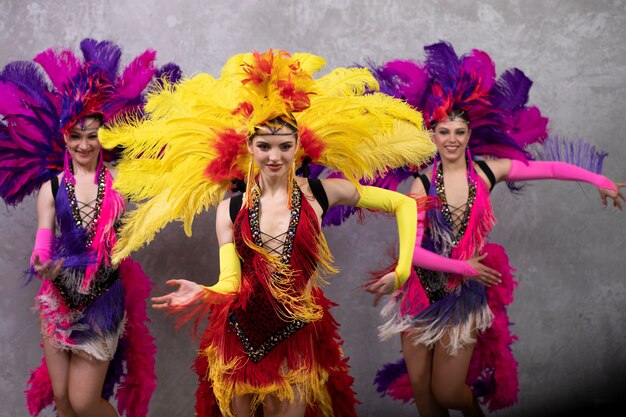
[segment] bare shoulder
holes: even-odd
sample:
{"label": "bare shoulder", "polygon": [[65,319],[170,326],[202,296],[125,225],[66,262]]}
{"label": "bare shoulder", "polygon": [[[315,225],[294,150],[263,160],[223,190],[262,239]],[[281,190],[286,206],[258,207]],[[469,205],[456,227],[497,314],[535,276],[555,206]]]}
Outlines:
{"label": "bare shoulder", "polygon": [[332,178],[328,179],[323,179],[322,183],[327,195],[330,208],[335,205],[347,205],[354,206],[359,200],[360,196],[355,186],[349,180],[338,178]]}
{"label": "bare shoulder", "polygon": [[511,164],[511,160],[506,158],[501,158],[499,159],[486,159],[485,161],[493,173],[497,182],[504,180],[507,176],[510,170]]}
{"label": "bare shoulder", "polygon": [[38,201],[38,204],[49,201],[51,204],[53,201],[53,196],[52,191],[51,180],[46,180],[41,186],[39,190],[37,201]]}
{"label": "bare shoulder", "polygon": [[225,215],[228,220],[230,220],[229,212],[230,208],[230,204],[231,198],[226,198],[219,203],[217,207],[216,215],[217,221],[220,221],[221,217]]}
{"label": "bare shoulder", "polygon": [[420,175],[416,176],[413,181],[409,193],[418,196],[423,196],[428,194],[428,190],[426,190],[422,181],[420,177],[423,175],[430,180],[432,169],[428,169],[420,173]]}
{"label": "bare shoulder", "polygon": [[309,184],[309,182],[308,178],[299,177],[295,177],[296,182],[298,186],[304,195],[308,197],[312,197],[313,193]]}
{"label": "bare shoulder", "polygon": [[104,165],[110,173],[113,179],[115,179],[117,175],[118,171],[116,166],[108,162],[104,162]]}
{"label": "bare shoulder", "polygon": [[231,198],[227,198],[220,202],[217,207],[216,216],[216,233],[219,245],[221,246],[227,243],[233,242],[233,236],[232,234],[233,224],[230,218],[230,214],[229,210]]}

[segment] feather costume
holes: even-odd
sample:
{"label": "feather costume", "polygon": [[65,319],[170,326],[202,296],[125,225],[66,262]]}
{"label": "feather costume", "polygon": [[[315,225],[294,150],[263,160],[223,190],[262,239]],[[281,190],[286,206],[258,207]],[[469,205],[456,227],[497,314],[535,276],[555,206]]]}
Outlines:
{"label": "feather costume", "polygon": [[[116,227],[124,209],[124,200],[112,187],[113,179],[100,157],[94,180],[98,187],[97,203],[91,221],[84,226],[74,193],[75,180],[63,137],[80,119],[97,114],[106,122],[130,113],[140,114],[144,99],[143,92],[153,82],[158,86],[157,78],[175,79],[181,75],[177,65],[169,64],[159,70],[154,65],[156,51],[148,50],[138,56],[119,74],[121,50],[114,42],[85,39],[81,42],[82,59],[68,49],[58,50],[48,49],[36,56],[33,61],[18,61],[7,64],[0,74],[0,92],[3,98],[0,106],[0,195],[8,205],[16,205],[47,181],[56,182],[60,172],[64,173],[54,201],[58,233],[53,242],[52,260],[64,259],[60,275],[53,280],[44,280],[36,298],[42,325],[42,333],[56,348],[74,352],[85,352],[98,360],[111,361],[102,394],[107,399],[115,393],[120,413],[130,417],[144,417],[155,386],[154,359],[156,348],[147,327],[146,300],[152,286],[139,265],[127,258],[117,267],[110,264],[111,250],[116,241]],[[26,392],[26,408],[34,416],[53,403],[51,382],[44,359],[41,365],[32,371]],[[103,156],[109,160],[116,157],[113,151]]]}
{"label": "feather costume", "polygon": [[[250,158],[245,145],[258,126],[280,117],[296,128],[299,145],[298,162],[305,160],[335,168],[354,183],[405,164],[423,164],[435,150],[423,125],[421,114],[399,100],[380,93],[364,94],[379,87],[368,70],[339,68],[316,80],[312,76],[326,64],[323,59],[312,54],[271,51],[232,56],[223,68],[220,79],[204,73],[152,93],[146,106],[147,119],[128,119],[111,127],[101,137],[105,146],[124,148],[116,184],[119,191],[139,204],[124,223],[114,259],[120,259],[151,240],[158,231],[172,220],[183,220],[186,233],[191,234],[194,215],[220,202],[235,180],[244,180]],[[200,353],[194,366],[199,378],[195,412],[200,416],[235,415],[234,397],[249,395],[253,409],[269,395],[294,402],[296,386],[307,407],[307,416],[354,416],[355,399],[347,359],[343,358],[337,324],[328,311],[332,304],[317,286],[321,274],[333,272],[332,261],[314,211],[294,181],[290,198],[291,222],[282,254],[275,255],[262,246],[259,236],[259,188],[254,185],[255,172],[250,172],[243,208],[232,222],[237,265],[241,264],[241,283],[236,293],[217,293],[207,288],[192,313],[207,312],[211,319],[202,337]]]}
{"label": "feather costume", "polygon": [[[450,334],[449,352],[453,355],[458,348],[475,341],[471,336],[472,328],[479,330],[467,380],[474,392],[492,411],[516,403],[518,390],[517,365],[509,346],[516,338],[510,333],[506,306],[512,302],[515,283],[504,249],[485,241],[495,220],[491,211],[487,186],[476,174],[472,163],[468,163],[468,181],[471,190],[467,208],[464,233],[456,237],[448,220],[442,214],[441,198],[446,199],[441,174],[435,159],[428,195],[437,203],[427,211],[426,233],[421,247],[453,259],[465,260],[486,249],[490,256],[483,262],[502,273],[502,284],[488,288],[472,281],[464,282],[461,277],[417,268],[406,286],[395,294],[381,313],[392,317],[380,329],[382,338],[410,330],[414,343],[432,346],[446,334]],[[393,61],[379,67],[374,66],[373,73],[392,95],[404,97],[411,105],[423,111],[429,126],[446,118],[449,113],[456,110],[467,112],[472,125],[472,132],[468,145],[468,159],[473,154],[489,157],[518,159],[525,161],[532,158],[528,145],[541,144],[547,137],[547,120],[536,107],[526,106],[531,82],[519,69],[509,69],[496,79],[495,65],[485,52],[476,50],[459,58],[449,44],[442,42],[425,47],[427,61],[422,65],[409,61]],[[377,374],[376,383],[379,391],[406,402],[413,398],[404,360],[394,364],[387,365]],[[416,174],[415,170],[408,169],[392,178],[379,178],[374,182],[395,189],[399,183]]]}
{"label": "feather costume", "polygon": [[[431,346],[449,332],[451,341],[448,347],[451,354],[467,343],[476,342],[466,382],[492,411],[513,405],[517,400],[518,386],[517,363],[509,346],[517,339],[510,331],[506,308],[513,300],[513,290],[516,285],[504,248],[486,241],[495,219],[491,213],[488,190],[482,179],[475,174],[473,162],[468,164],[468,183],[476,188],[473,202],[469,203],[467,227],[461,240],[455,237],[450,222],[444,219],[442,201],[445,197],[442,178],[437,177],[437,158],[435,158],[428,196],[438,203],[427,211],[427,231],[422,242],[422,248],[453,259],[466,260],[481,252],[490,253],[483,263],[501,273],[502,284],[487,288],[472,281],[463,282],[462,277],[417,268],[405,288],[395,294],[383,311],[391,319],[380,328],[381,337],[385,338],[411,329],[414,343]],[[423,111],[429,126],[446,119],[450,112],[460,110],[468,113],[471,124],[471,135],[468,145],[468,161],[472,156],[515,159],[526,163],[533,159],[566,161],[596,172],[600,172],[605,154],[580,140],[577,144],[547,135],[547,120],[536,107],[527,105],[531,82],[520,69],[507,69],[496,79],[495,65],[485,51],[473,50],[469,54],[458,57],[450,44],[443,42],[425,47],[426,60],[423,65],[410,61],[393,61],[372,69],[373,73],[390,94],[404,98],[413,106]],[[404,360],[395,363],[386,365],[376,376],[378,391],[407,402],[413,398]],[[379,177],[373,183],[394,189],[407,178],[418,173],[407,169],[391,178]],[[473,340],[471,333],[473,325],[478,331],[478,340]],[[520,189],[514,184],[508,184],[512,190]]]}

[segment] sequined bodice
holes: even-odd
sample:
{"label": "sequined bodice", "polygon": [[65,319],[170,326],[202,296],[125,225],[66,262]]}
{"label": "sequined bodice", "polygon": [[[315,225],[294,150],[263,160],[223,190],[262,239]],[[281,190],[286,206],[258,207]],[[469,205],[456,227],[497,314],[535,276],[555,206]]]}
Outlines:
{"label": "sequined bodice", "polygon": [[[248,227],[254,244],[266,250],[269,255],[278,256],[281,263],[285,265],[290,264],[302,208],[302,194],[295,181],[291,198],[292,205],[288,230],[277,236],[265,235],[260,229],[260,209],[258,193],[253,193],[251,206],[247,210],[247,214],[242,212],[236,218],[233,230],[234,239],[237,250],[242,260],[242,285],[249,286],[250,290],[244,302],[232,308],[228,318],[231,328],[241,342],[248,357],[254,362],[262,360],[274,347],[308,324],[299,320],[285,320],[284,315],[280,313],[283,307],[269,295],[266,287],[258,278],[258,254],[243,241],[244,228]],[[247,218],[249,225],[244,224]]]}
{"label": "sequined bodice", "polygon": [[[468,198],[465,203],[457,207],[449,204],[446,197],[442,166],[438,164],[435,176],[435,186],[437,195],[441,204],[441,213],[444,220],[451,229],[452,244],[456,246],[463,238],[467,229],[476,197],[477,189],[477,184],[468,176]],[[420,268],[416,268],[420,281],[431,303],[435,302],[449,294],[448,281],[448,276],[446,273]]]}
{"label": "sequined bodice", "polygon": [[95,232],[96,225],[100,215],[105,189],[105,183],[107,172],[106,168],[102,168],[98,176],[98,185],[96,197],[94,200],[85,203],[77,199],[75,191],[75,186],[68,181],[64,180],[65,187],[67,196],[72,212],[74,223],[79,227],[87,230],[88,236],[87,246],[90,246]]}
{"label": "sequined bodice", "polygon": [[98,187],[96,199],[86,204],[76,199],[75,186],[64,178],[55,200],[55,207],[57,219],[61,235],[58,239],[59,244],[56,255],[65,259],[64,267],[53,281],[53,284],[65,301],[68,307],[75,309],[84,308],[106,291],[120,278],[116,267],[101,263],[86,293],[82,287],[86,269],[94,260],[94,253],[91,247],[98,223],[105,194],[105,184],[107,171],[104,167],[98,174]]}
{"label": "sequined bodice", "polygon": [[271,254],[279,256],[282,263],[287,264],[290,260],[293,247],[293,242],[297,228],[299,219],[302,200],[302,194],[295,180],[292,188],[291,203],[292,205],[289,224],[287,231],[275,236],[265,233],[260,228],[260,195],[258,191],[253,193],[252,204],[249,209],[250,223],[250,227],[255,243],[266,250]]}
{"label": "sequined bodice", "polygon": [[443,175],[442,165],[440,163],[437,168],[435,179],[436,191],[439,199],[442,205],[442,213],[445,220],[452,229],[454,236],[454,244],[460,242],[467,228],[472,209],[476,195],[476,183],[468,178],[468,197],[467,202],[457,207],[448,204],[446,196]]}

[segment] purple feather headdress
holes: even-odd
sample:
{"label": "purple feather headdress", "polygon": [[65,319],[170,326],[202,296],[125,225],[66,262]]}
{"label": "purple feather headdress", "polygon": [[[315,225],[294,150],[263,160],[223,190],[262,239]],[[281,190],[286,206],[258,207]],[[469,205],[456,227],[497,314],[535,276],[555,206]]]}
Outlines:
{"label": "purple feather headdress", "polygon": [[[531,145],[541,143],[546,139],[548,119],[542,116],[538,108],[527,105],[529,92],[532,82],[521,70],[515,68],[506,70],[497,79],[495,65],[487,53],[476,49],[460,58],[448,42],[440,42],[425,47],[426,58],[424,63],[407,60],[394,60],[381,65],[368,61],[368,67],[379,83],[381,91],[396,98],[402,99],[421,112],[428,126],[432,127],[435,122],[446,119],[450,111],[459,110],[467,112],[471,121],[472,133],[468,146],[473,155],[478,155],[525,160],[532,159],[532,155],[526,148]],[[367,184],[394,190],[408,178],[416,175],[423,167],[407,167],[384,173]],[[324,224],[340,224],[353,214],[354,210],[346,210],[342,208],[332,208],[327,214]]]}
{"label": "purple feather headdress", "polygon": [[[6,65],[0,73],[0,187],[0,195],[7,204],[14,205],[18,203],[63,169],[65,146],[63,136],[76,122],[89,115],[100,114],[105,122],[132,112],[140,113],[144,100],[143,92],[152,81],[159,82],[155,77],[164,77],[175,83],[180,77],[180,69],[174,64],[167,64],[158,72],[154,65],[156,51],[148,50],[135,58],[119,75],[121,48],[111,41],[98,42],[92,39],[84,39],[80,45],[82,60],[69,49],[48,49],[40,53],[31,61],[15,61]],[[108,155],[107,159],[112,159],[115,155]]]}
{"label": "purple feather headdress", "polygon": [[[547,118],[543,117],[537,108],[527,106],[529,92],[532,82],[521,70],[514,68],[506,70],[497,79],[495,65],[487,53],[476,49],[459,57],[448,42],[441,42],[424,47],[426,58],[423,65],[415,64],[414,68],[404,66],[411,74],[398,75],[398,65],[407,61],[392,61],[372,70],[375,76],[387,74],[392,70],[396,94],[404,94],[407,101],[423,112],[424,118],[429,126],[446,119],[448,114],[456,110],[467,112],[471,121],[472,133],[468,146],[473,155],[487,155],[495,157],[527,160],[532,157],[524,148],[533,143],[542,143],[547,136]],[[422,85],[412,88],[418,95],[407,95],[407,87],[402,85],[402,81],[410,77],[420,81]],[[378,81],[382,84],[390,80]]]}

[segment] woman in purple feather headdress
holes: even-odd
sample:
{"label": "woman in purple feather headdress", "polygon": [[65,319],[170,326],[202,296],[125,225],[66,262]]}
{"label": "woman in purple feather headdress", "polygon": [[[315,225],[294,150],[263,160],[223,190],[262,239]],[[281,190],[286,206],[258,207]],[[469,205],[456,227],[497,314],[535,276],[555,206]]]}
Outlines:
{"label": "woman in purple feather headdress", "polygon": [[103,123],[133,111],[139,114],[143,100],[143,91],[157,76],[166,75],[171,79],[179,76],[179,69],[171,63],[158,71],[154,66],[156,51],[148,50],[133,60],[118,77],[121,49],[112,42],[86,39],[81,42],[82,60],[70,50],[45,50],[32,61],[18,61],[7,64],[0,74],[0,113],[3,119],[0,125],[0,195],[9,205],[15,205],[37,189],[38,226],[30,274],[42,279],[42,283],[35,300],[40,315],[44,354],[41,365],[31,373],[26,392],[26,406],[31,415],[38,415],[46,406],[54,404],[60,417],[89,416],[118,416],[109,401],[117,384],[121,384],[115,394],[119,412],[130,417],[146,417],[150,398],[156,385],[154,369],[155,341],[148,331],[145,299],[150,295],[151,283],[137,263],[127,258],[117,268],[111,265],[110,254],[116,241],[116,229],[124,210],[124,200],[112,187],[115,170],[105,161],[98,138],[98,130]]}
{"label": "woman in purple feather headdress", "polygon": [[[499,182],[505,181],[515,190],[513,182],[548,178],[592,183],[597,187],[605,207],[609,197],[620,210],[624,196],[618,189],[626,184],[616,184],[599,173],[604,156],[585,144],[569,145],[547,136],[547,121],[536,108],[526,106],[531,81],[518,69],[508,70],[496,80],[494,64],[486,53],[476,50],[459,58],[449,44],[443,42],[425,47],[426,60],[423,66],[407,61],[393,61],[372,70],[388,93],[405,99],[424,113],[438,151],[429,173],[416,176],[410,191],[425,209],[419,211],[417,240],[413,261],[415,268],[406,284],[393,294],[382,313],[391,317],[380,329],[381,338],[388,338],[400,333],[404,359],[386,366],[377,374],[376,383],[380,392],[405,401],[414,400],[421,416],[448,416],[448,409],[460,409],[465,416],[482,416],[481,401],[492,411],[515,404],[518,391],[517,364],[509,347],[517,338],[510,333],[506,308],[513,300],[514,280],[506,253],[501,246],[488,242],[488,235],[495,222],[489,198],[490,190]],[[376,295],[375,302],[384,294],[392,294],[392,283],[384,278],[372,280],[367,289]],[[530,144],[540,147],[541,161],[535,161],[527,149]],[[584,162],[584,168],[557,159]]]}

